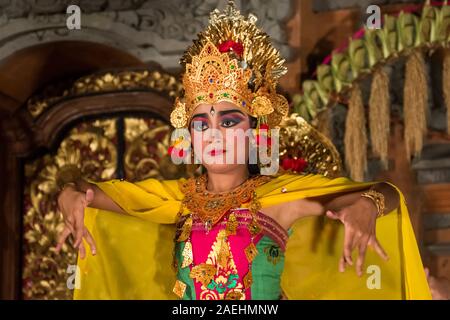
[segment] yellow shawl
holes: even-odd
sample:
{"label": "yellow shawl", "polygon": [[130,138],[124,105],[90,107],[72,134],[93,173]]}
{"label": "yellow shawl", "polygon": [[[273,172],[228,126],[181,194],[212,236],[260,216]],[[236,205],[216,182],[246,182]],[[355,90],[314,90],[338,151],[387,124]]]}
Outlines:
{"label": "yellow shawl", "polygon": [[[136,183],[117,180],[95,183],[129,214],[125,215],[92,208],[86,208],[85,223],[97,242],[97,256],[88,255],[84,260],[78,259],[79,288],[74,291],[74,299],[175,299],[172,289],[175,281],[175,273],[172,264],[174,225],[183,197],[176,180],[162,181],[149,179]],[[289,299],[430,299],[431,297],[404,198],[400,191],[400,208],[377,220],[377,237],[389,256],[389,261],[385,262],[372,250],[367,251],[365,266],[368,272],[359,278],[353,268],[349,268],[343,273],[338,273],[338,262],[342,252],[343,240],[343,228],[341,223],[320,217],[304,218],[295,224],[286,249],[285,266],[281,282],[282,288]],[[345,178],[328,179],[322,175],[282,175],[257,188],[256,192],[263,208],[292,200],[350,191],[366,188],[375,183],[358,183]]]}

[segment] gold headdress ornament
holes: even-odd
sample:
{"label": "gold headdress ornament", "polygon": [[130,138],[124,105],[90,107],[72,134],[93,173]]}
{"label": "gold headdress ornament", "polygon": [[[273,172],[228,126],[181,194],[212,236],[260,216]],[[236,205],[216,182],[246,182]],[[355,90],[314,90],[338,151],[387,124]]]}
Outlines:
{"label": "gold headdress ornament", "polygon": [[256,17],[250,13],[247,19],[236,9],[233,1],[230,1],[222,13],[217,9],[211,13],[208,27],[200,33],[192,46],[188,48],[180,62],[184,67],[183,81],[184,89],[184,96],[177,99],[171,117],[171,123],[176,128],[186,127],[195,108],[202,103],[216,103],[222,101],[227,101],[235,104],[245,112],[258,119],[258,124],[263,123],[274,126],[279,124],[288,111],[288,102],[284,97],[276,93],[277,80],[288,71],[278,50],[274,48],[270,41],[269,36],[256,26]]}

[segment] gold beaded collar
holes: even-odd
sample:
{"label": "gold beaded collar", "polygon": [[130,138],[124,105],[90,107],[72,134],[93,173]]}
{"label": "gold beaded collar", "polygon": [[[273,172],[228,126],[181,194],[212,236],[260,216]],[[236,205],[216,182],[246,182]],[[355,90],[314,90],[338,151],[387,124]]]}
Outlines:
{"label": "gold beaded collar", "polygon": [[207,176],[203,175],[197,178],[191,178],[180,182],[180,190],[184,193],[185,197],[183,203],[195,216],[199,217],[201,221],[212,226],[222,219],[225,213],[234,208],[239,208],[242,204],[251,200],[255,189],[259,186],[271,180],[271,176],[258,175],[250,178],[240,185],[229,192],[214,193],[207,190]]}

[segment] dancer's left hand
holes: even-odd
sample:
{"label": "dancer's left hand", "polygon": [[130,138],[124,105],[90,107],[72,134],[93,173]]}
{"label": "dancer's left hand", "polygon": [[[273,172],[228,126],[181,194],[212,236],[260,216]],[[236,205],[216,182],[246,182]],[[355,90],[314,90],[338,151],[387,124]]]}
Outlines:
{"label": "dancer's left hand", "polygon": [[343,253],[339,263],[339,271],[343,273],[348,265],[353,266],[354,262],[352,258],[352,253],[356,248],[358,251],[358,257],[355,266],[358,276],[362,276],[367,247],[371,246],[381,258],[388,261],[388,256],[376,238],[376,229],[377,209],[374,203],[369,199],[362,197],[352,204],[334,212],[329,210],[326,213],[327,217],[336,220],[340,220],[344,225],[344,244]]}

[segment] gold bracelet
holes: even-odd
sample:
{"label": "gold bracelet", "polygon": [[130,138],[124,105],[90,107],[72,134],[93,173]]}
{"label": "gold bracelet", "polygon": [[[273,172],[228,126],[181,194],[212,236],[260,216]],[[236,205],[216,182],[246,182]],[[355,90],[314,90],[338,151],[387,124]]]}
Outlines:
{"label": "gold bracelet", "polygon": [[77,166],[73,165],[64,165],[64,166],[60,168],[56,175],[56,182],[59,191],[63,191],[65,187],[69,184],[71,184],[76,187],[76,181],[77,181],[82,178],[81,171]]}
{"label": "gold bracelet", "polygon": [[76,187],[76,183],[72,182],[68,182],[66,183],[59,188],[59,193],[60,193],[65,190],[66,187],[70,185],[71,186],[75,188],[76,190],[77,185]]}
{"label": "gold bracelet", "polygon": [[377,209],[377,218],[381,217],[381,216],[385,215],[385,198],[383,194],[373,189],[370,189],[370,190],[361,194],[361,196],[372,200],[375,205]]}

